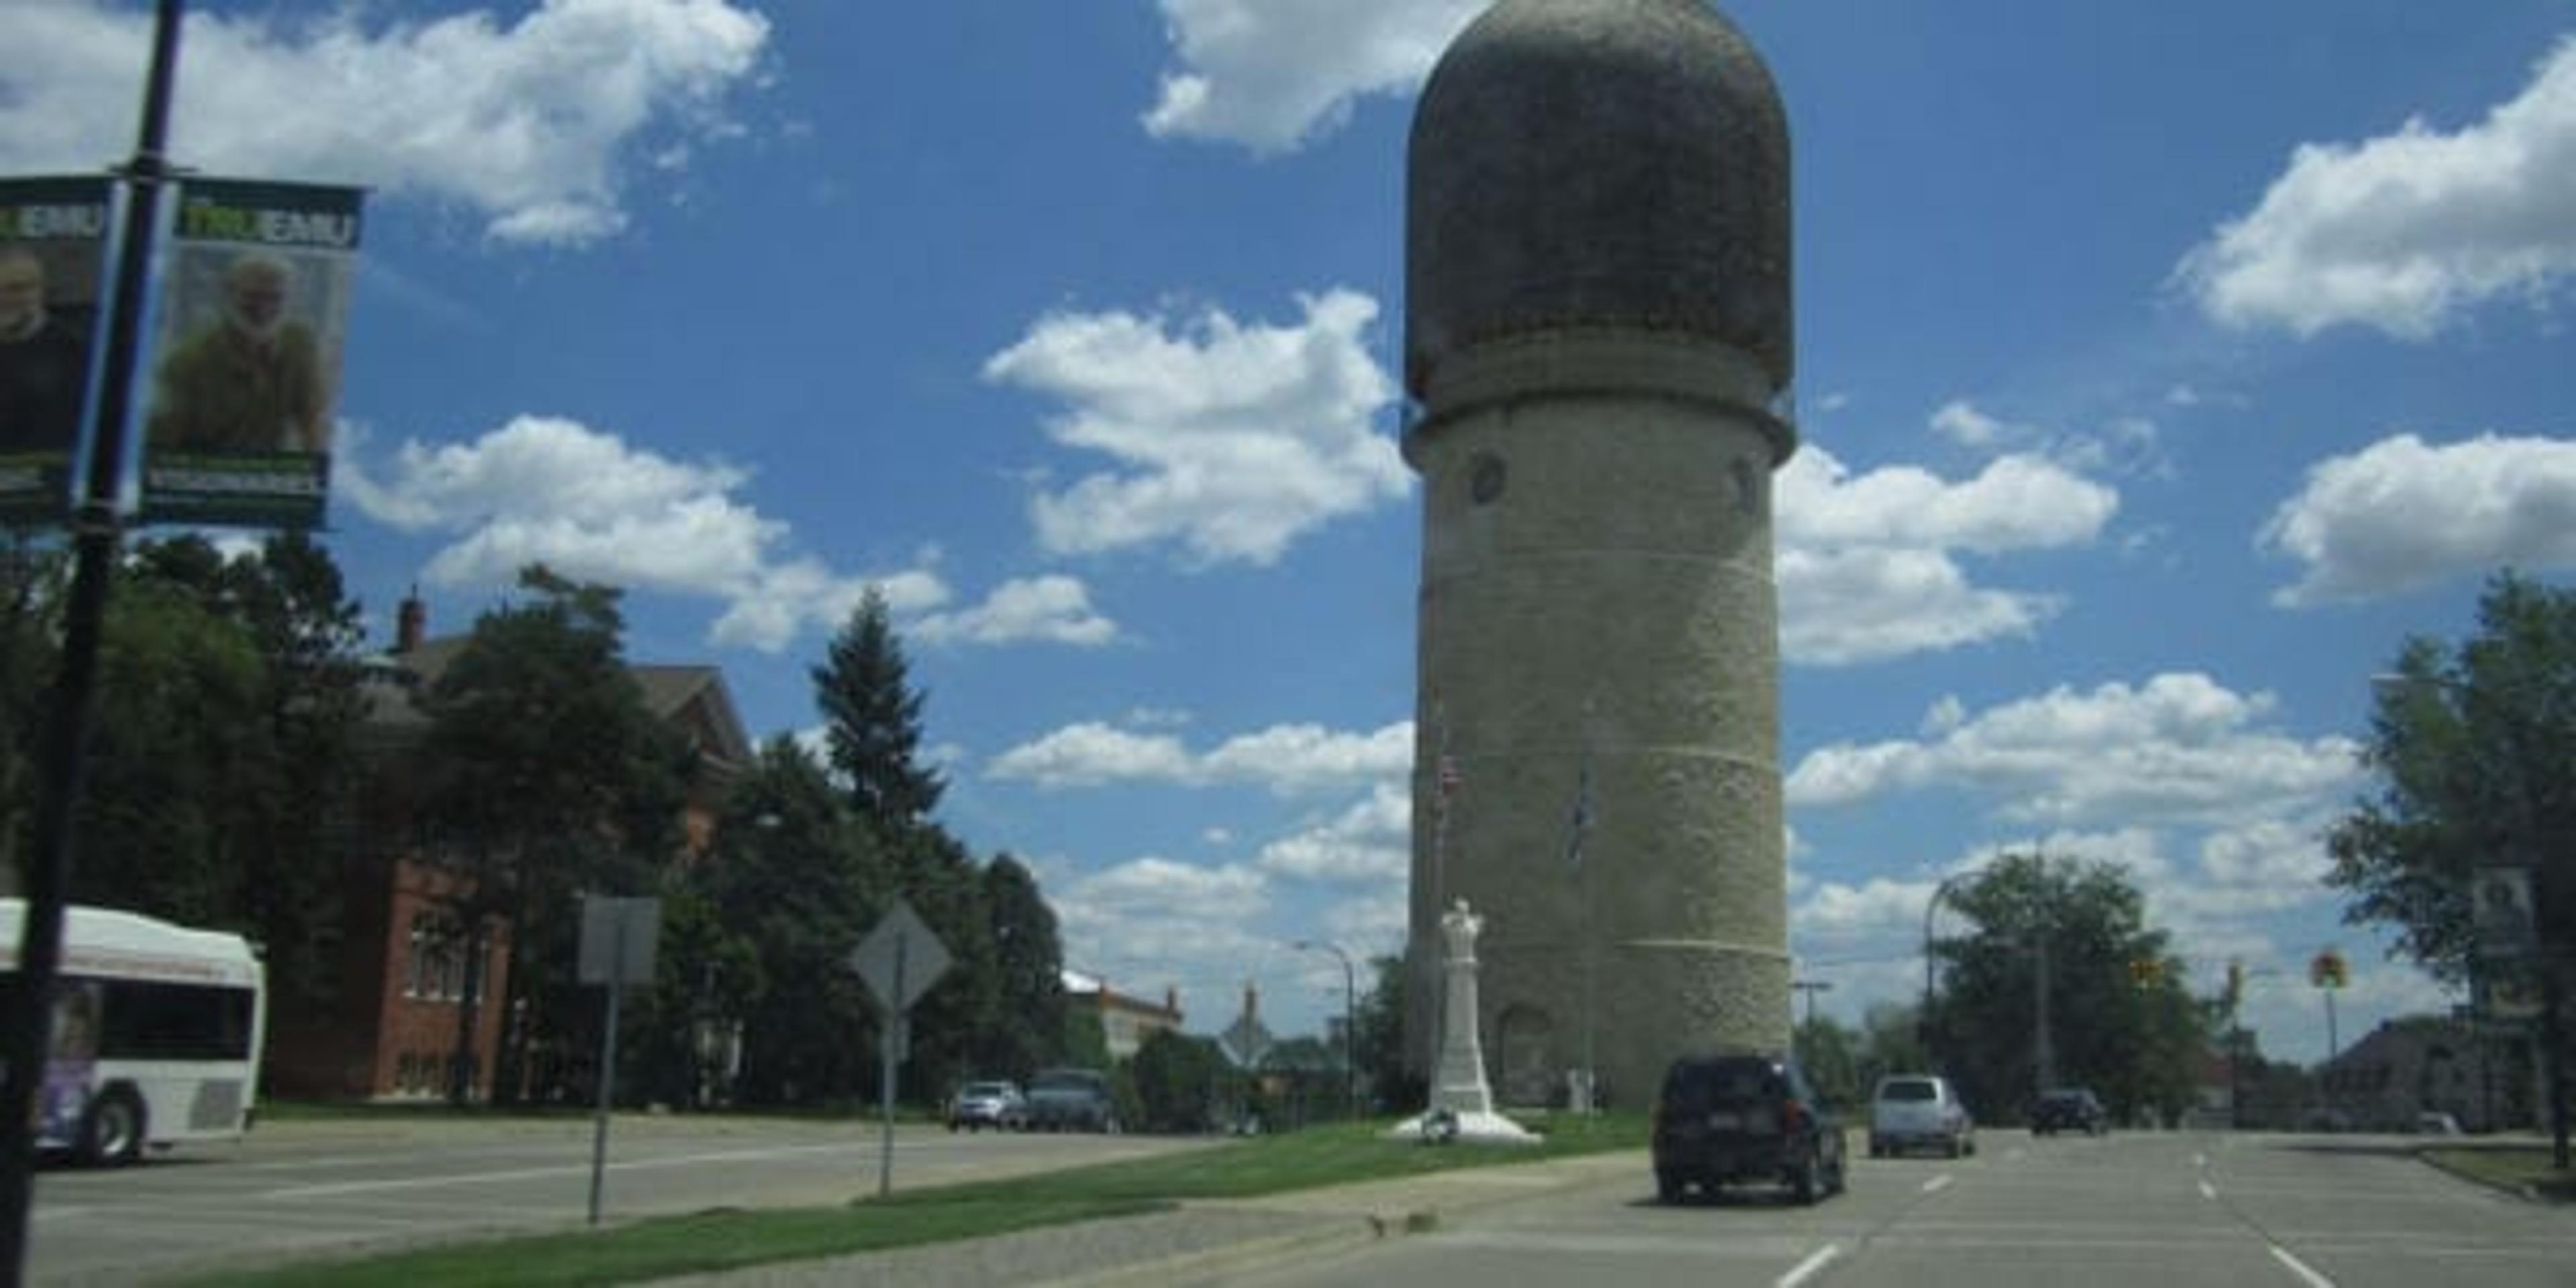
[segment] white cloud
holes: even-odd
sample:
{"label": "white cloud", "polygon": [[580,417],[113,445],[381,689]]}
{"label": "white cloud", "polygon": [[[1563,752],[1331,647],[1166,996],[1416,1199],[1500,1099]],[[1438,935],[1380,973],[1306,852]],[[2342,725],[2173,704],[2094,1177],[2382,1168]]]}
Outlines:
{"label": "white cloud", "polygon": [[1976,477],[1953,484],[1915,466],[1889,466],[1856,475],[1828,452],[1811,447],[1793,456],[1775,477],[1777,534],[1784,545],[1808,549],[1860,546],[1941,547],[1985,554],[2083,544],[2094,539],[2118,508],[2118,492],[2033,456],[2013,455],[1990,461]]}
{"label": "white cloud", "polygon": [[1035,640],[1086,646],[1104,645],[1118,637],[1115,623],[1092,609],[1084,583],[1069,576],[1049,575],[1006,582],[994,589],[983,604],[959,612],[931,614],[912,624],[910,635],[926,643],[955,641],[996,644]]}
{"label": "white cloud", "polygon": [[1268,880],[1258,871],[1242,865],[1207,867],[1147,856],[1074,879],[1047,896],[1059,919],[1067,966],[1107,978],[1120,992],[1155,998],[1166,985],[1202,985],[1215,994],[1195,1004],[1203,1019],[1235,1004],[1218,989],[1253,974],[1250,965],[1285,949],[1253,928],[1271,909]]}
{"label": "white cloud", "polygon": [[1864,934],[1897,935],[1909,931],[1919,936],[1925,908],[1935,884],[1931,881],[1900,881],[1874,876],[1858,887],[1840,882],[1822,883],[1792,913],[1792,924],[1798,936],[1845,937]]}
{"label": "white cloud", "polygon": [[[363,432],[343,438],[353,448],[335,457],[335,488],[363,514],[402,531],[447,534],[455,538],[432,557],[423,575],[438,585],[506,584],[527,563],[543,561],[563,573],[643,591],[712,598],[725,606],[709,631],[712,642],[776,652],[807,628],[836,630],[874,587],[901,623],[945,606],[952,594],[924,553],[920,566],[862,578],[836,573],[814,556],[793,553],[788,524],[765,516],[737,496],[751,476],[721,461],[680,462],[568,419],[524,415],[472,442],[435,445],[406,440],[380,478],[362,464]],[[924,636],[988,644],[1036,639],[1088,645],[1114,635],[1115,627],[1091,611],[1080,583],[1066,577],[1007,583],[977,608],[922,618]]]}
{"label": "white cloud", "polygon": [[[722,115],[728,96],[752,78],[770,32],[765,16],[722,0],[545,0],[511,22],[481,9],[430,20],[367,24],[370,7],[349,6],[313,22],[197,11],[188,18],[171,128],[175,159],[213,173],[290,175],[307,181],[355,184],[472,209],[498,241],[576,244],[614,235],[626,225],[626,191],[655,155],[667,159],[688,142],[736,132]],[[0,50],[9,51],[8,92],[0,95],[0,171],[84,170],[126,150],[150,38],[149,6],[109,5],[102,0],[20,0],[0,8]]]}
{"label": "white cloud", "polygon": [[1264,872],[1300,879],[1361,884],[1392,884],[1401,888],[1409,871],[1411,810],[1410,792],[1400,784],[1380,783],[1369,797],[1330,821],[1265,846],[1256,861]]}
{"label": "white cloud", "polygon": [[2576,566],[2576,441],[2486,436],[2438,447],[2406,434],[2379,441],[2353,455],[2330,458],[2312,468],[2303,489],[2277,509],[2258,537],[2260,545],[2306,564],[2301,580],[2273,595],[2279,605],[2300,606],[2383,597],[2510,564],[2549,567]]}
{"label": "white cloud", "polygon": [[1411,481],[1392,439],[1372,430],[1372,419],[1394,398],[1394,385],[1370,356],[1364,341],[1379,307],[1366,295],[1336,288],[1319,297],[1300,297],[1305,318],[1294,326],[1243,325],[1212,308],[1186,323],[1120,312],[1052,315],[1039,321],[1022,341],[987,360],[985,377],[1062,399],[1071,409],[1046,421],[1050,437],[1064,446],[1109,455],[1122,466],[1033,498],[1032,515],[1041,543],[1053,553],[1079,555],[1175,541],[1194,564],[1274,563],[1299,536],[1330,520],[1406,497]]}
{"label": "white cloud", "polygon": [[1192,752],[1176,735],[1132,732],[1092,721],[1068,726],[995,756],[986,771],[991,778],[1030,781],[1044,788],[1093,787],[1125,781],[1201,786],[1237,783],[1262,785],[1282,795],[1325,790],[1404,777],[1411,767],[1413,732],[1410,720],[1367,733],[1338,732],[1309,724],[1276,726],[1232,739],[1202,754]]}
{"label": "white cloud", "polygon": [[2197,674],[2168,673],[2135,688],[2113,682],[2082,693],[2062,685],[2043,695],[2002,705],[1926,733],[1925,739],[1825,746],[1806,755],[1787,780],[1788,801],[1797,809],[1847,806],[1895,792],[1943,787],[1966,789],[1984,798],[1995,815],[2009,821],[2071,823],[2098,821],[2240,825],[2339,798],[2358,783],[2357,746],[2341,736],[2302,741],[2257,726],[2274,702],[2268,694],[2238,695]]}
{"label": "white cloud", "polygon": [[2018,435],[2022,431],[1982,412],[1965,400],[1954,400],[1937,409],[1930,420],[1931,428],[1966,447],[1981,448],[1995,444],[2009,435]]}
{"label": "white cloud", "polygon": [[1891,466],[1856,475],[1827,451],[1810,445],[1791,458],[1774,479],[1783,656],[1796,664],[1835,665],[1873,661],[2029,634],[2061,605],[2053,596],[1977,588],[1949,552],[1985,555],[2086,544],[2096,539],[2118,507],[2118,492],[2032,455],[2007,455],[1991,461],[1973,478],[1953,484],[1915,466]]}
{"label": "white cloud", "polygon": [[1785,659],[1796,664],[1831,666],[1878,661],[2011,637],[2027,637],[2062,605],[2058,597],[1975,588],[1955,562],[1940,551],[1866,547],[1821,554],[1783,548],[1776,557],[1781,613],[1781,646]]}
{"label": "white cloud", "polygon": [[1425,77],[1447,45],[1488,0],[1159,0],[1179,67],[1163,74],[1158,102],[1142,119],[1151,135],[1234,142],[1264,153],[1292,149],[1340,125],[1354,100],[1365,95],[1411,93]]}
{"label": "white cloud", "polygon": [[2501,296],[2542,300],[2576,271],[2576,40],[2553,49],[2520,95],[2493,108],[2482,122],[2445,134],[2416,117],[2394,132],[2356,144],[2302,144],[2252,212],[2225,224],[2183,260],[2177,274],[2209,316],[2229,326],[2279,325],[2303,337],[2338,324],[2360,324],[2406,340],[2428,338],[2467,307]]}

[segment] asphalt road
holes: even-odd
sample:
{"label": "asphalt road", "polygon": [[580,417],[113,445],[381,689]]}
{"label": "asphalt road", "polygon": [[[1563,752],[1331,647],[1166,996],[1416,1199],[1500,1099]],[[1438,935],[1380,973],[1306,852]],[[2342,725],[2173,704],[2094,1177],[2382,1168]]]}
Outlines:
{"label": "asphalt road", "polygon": [[2526,1204],[2444,1176],[2405,1156],[2397,1140],[2162,1134],[2042,1139],[1991,1130],[1976,1158],[1872,1160],[1854,1151],[1850,1192],[1809,1209],[1757,1191],[1677,1208],[1657,1205],[1642,1155],[1633,1177],[1455,1214],[1433,1233],[1372,1243],[1338,1257],[1223,1278],[1229,1283],[1278,1288],[1399,1283],[1427,1288],[1496,1288],[1500,1285],[1759,1285],[1780,1288],[1881,1288],[1957,1285],[1977,1288],[2268,1285],[2284,1288],[2413,1288],[2456,1284],[2495,1288],[2576,1284],[2576,1213]]}
{"label": "asphalt road", "polygon": [[[292,1257],[449,1239],[477,1233],[571,1226],[587,1219],[592,1136],[589,1120],[460,1121],[426,1118],[265,1124],[238,1145],[181,1148],[131,1168],[109,1171],[56,1168],[40,1173],[31,1225],[30,1281],[37,1284],[135,1283]],[[603,1203],[606,1219],[724,1207],[822,1205],[877,1191],[881,1134],[871,1122],[639,1116],[615,1120]],[[896,1190],[1200,1147],[1202,1142],[1141,1137],[994,1133],[952,1135],[936,1127],[903,1127],[896,1134],[893,1181]]]}

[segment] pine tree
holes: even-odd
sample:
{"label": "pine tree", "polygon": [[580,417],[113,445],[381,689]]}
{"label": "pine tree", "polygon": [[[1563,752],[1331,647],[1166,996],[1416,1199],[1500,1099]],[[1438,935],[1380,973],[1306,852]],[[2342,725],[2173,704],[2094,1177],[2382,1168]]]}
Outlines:
{"label": "pine tree", "polygon": [[831,767],[842,775],[854,810],[884,837],[891,840],[927,819],[945,788],[939,774],[918,762],[924,694],[910,688],[907,662],[883,597],[872,588],[830,645],[826,663],[811,670],[825,721]]}
{"label": "pine tree", "polygon": [[983,1072],[1022,1079],[1060,1058],[1066,1001],[1062,983],[1062,952],[1057,920],[1027,868],[1007,853],[997,856],[983,871],[984,900],[991,921],[996,990],[995,1016],[982,1051]]}

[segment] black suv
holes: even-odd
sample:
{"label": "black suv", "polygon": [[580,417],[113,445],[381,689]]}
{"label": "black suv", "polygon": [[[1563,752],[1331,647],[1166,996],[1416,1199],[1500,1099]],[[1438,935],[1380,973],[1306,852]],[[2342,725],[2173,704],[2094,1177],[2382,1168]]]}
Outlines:
{"label": "black suv", "polygon": [[1066,1068],[1041,1071],[1027,1084],[1023,1108],[1024,1119],[1032,1130],[1114,1132],[1119,1131],[1112,1094],[1103,1074],[1095,1070]]}
{"label": "black suv", "polygon": [[2075,1130],[2098,1136],[2107,1130],[2107,1114],[2093,1092],[2083,1088],[2060,1088],[2044,1091],[2034,1106],[2031,1116],[2031,1129],[2035,1135],[2050,1135],[2060,1130]]}
{"label": "black suv", "polygon": [[1784,1053],[1733,1052],[1680,1057],[1669,1066],[1654,1111],[1651,1149],[1659,1200],[1678,1203],[1691,1185],[1712,1197],[1722,1185],[1749,1181],[1781,1184],[1802,1204],[1845,1189],[1844,1133],[1840,1122],[1825,1111],[1794,1056]]}

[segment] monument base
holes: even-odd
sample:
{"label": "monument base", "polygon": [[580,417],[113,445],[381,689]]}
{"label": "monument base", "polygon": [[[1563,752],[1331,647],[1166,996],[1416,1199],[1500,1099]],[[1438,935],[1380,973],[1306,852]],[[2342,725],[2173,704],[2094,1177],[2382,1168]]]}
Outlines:
{"label": "monument base", "polygon": [[1458,1112],[1436,1109],[1405,1120],[1386,1132],[1383,1138],[1419,1141],[1423,1143],[1458,1143],[1482,1145],[1535,1145],[1543,1143],[1541,1138],[1511,1120],[1489,1112],[1478,1111]]}

